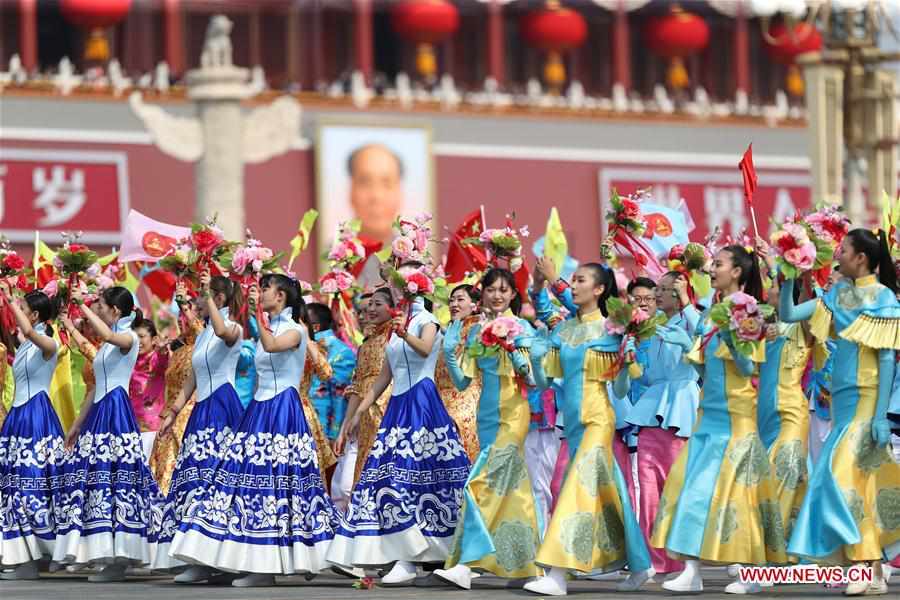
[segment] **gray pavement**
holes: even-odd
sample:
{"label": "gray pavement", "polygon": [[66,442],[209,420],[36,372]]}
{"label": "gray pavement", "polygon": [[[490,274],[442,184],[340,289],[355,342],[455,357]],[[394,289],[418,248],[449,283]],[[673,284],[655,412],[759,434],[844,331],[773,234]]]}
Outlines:
{"label": "gray pavement", "polygon": [[[88,583],[86,577],[67,574],[56,574],[39,581],[20,582],[0,581],[0,600],[38,599],[43,600],[242,600],[256,599],[265,600],[311,599],[398,600],[434,597],[443,600],[496,600],[537,598],[521,589],[507,589],[507,581],[493,577],[482,577],[473,583],[473,589],[469,592],[443,587],[376,588],[372,590],[353,589],[351,580],[326,574],[308,582],[302,576],[279,578],[277,586],[268,588],[237,589],[226,585],[195,585],[187,586],[174,584],[170,577],[132,576],[124,583],[100,584]],[[581,598],[627,597],[634,600],[672,597],[658,584],[648,584],[640,593],[620,594],[615,591],[616,581],[608,581],[578,581],[570,583],[570,596]],[[790,600],[810,600],[824,598],[843,598],[840,589],[827,589],[822,586],[781,586],[766,590],[755,598],[786,598]],[[705,591],[701,598],[735,598],[723,593],[724,586],[730,582],[724,569],[704,569]],[[900,581],[893,581],[886,598],[900,599]]]}

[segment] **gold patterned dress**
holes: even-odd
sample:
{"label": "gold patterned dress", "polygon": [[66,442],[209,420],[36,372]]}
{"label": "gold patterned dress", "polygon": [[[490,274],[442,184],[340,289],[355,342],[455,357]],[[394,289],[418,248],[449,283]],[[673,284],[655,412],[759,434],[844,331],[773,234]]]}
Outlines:
{"label": "gold patterned dress", "polygon": [[[196,401],[196,394],[194,393],[176,417],[171,429],[164,435],[157,435],[150,458],[150,469],[163,496],[168,493],[174,468],[186,426]],[[171,410],[192,368],[192,357],[195,340],[205,327],[201,320],[193,320],[184,333],[184,345],[172,353],[166,373],[166,403],[162,413]]]}
{"label": "gold patterned dress", "polygon": [[307,351],[302,380],[300,384],[299,393],[305,417],[316,443],[317,452],[319,465],[323,481],[327,481],[325,472],[337,463],[337,458],[334,453],[325,434],[317,413],[310,401],[309,394],[312,378],[314,374],[321,380],[326,380],[332,378],[332,370],[327,358],[326,351],[317,343],[318,352],[314,355]]}
{"label": "gold patterned dress", "polygon": [[[373,327],[358,351],[356,368],[350,385],[345,391],[346,396],[356,395],[362,400],[370,389],[381,370],[386,356],[385,350],[391,331],[389,322]],[[391,395],[391,385],[386,390],[360,419],[357,436],[358,451],[354,474],[354,487],[358,480],[376,438],[379,427]]]}
{"label": "gold patterned dress", "polygon": [[[470,461],[473,465],[480,451],[476,421],[479,399],[482,391],[480,372],[465,391],[460,392],[452,382],[443,354],[440,355],[435,373],[435,380],[441,397],[447,410],[457,427],[460,439],[463,444]],[[467,318],[464,322],[460,339],[467,339],[472,326],[479,322],[479,317],[474,315]]]}

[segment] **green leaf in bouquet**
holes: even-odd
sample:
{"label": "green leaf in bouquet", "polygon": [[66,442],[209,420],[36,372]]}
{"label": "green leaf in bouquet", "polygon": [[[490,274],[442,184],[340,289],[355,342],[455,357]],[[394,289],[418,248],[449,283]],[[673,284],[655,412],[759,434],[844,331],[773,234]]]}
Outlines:
{"label": "green leaf in bouquet", "polygon": [[784,276],[787,279],[797,279],[801,275],[801,271],[797,268],[789,263],[781,257],[776,257],[776,263],[778,264],[779,270]]}
{"label": "green leaf in bouquet", "polygon": [[636,334],[638,341],[643,341],[652,338],[656,333],[657,327],[666,323],[667,319],[665,315],[661,314],[657,314],[641,323]]}
{"label": "green leaf in bouquet", "polygon": [[730,304],[727,302],[719,302],[710,309],[710,319],[720,330],[725,331],[730,330]]}
{"label": "green leaf in bouquet", "polygon": [[690,284],[698,298],[704,298],[708,296],[712,290],[711,281],[711,276],[707,273],[697,270],[699,271],[691,271],[689,278]]}
{"label": "green leaf in bouquet", "polygon": [[753,354],[755,343],[750,341],[740,339],[732,332],[732,337],[733,343],[735,350],[743,356],[749,356]]}
{"label": "green leaf in bouquet", "polygon": [[763,318],[767,319],[771,317],[775,314],[775,309],[772,305],[766,304],[758,304],[758,310],[760,314]]}
{"label": "green leaf in bouquet", "polygon": [[694,242],[690,242],[685,246],[683,256],[684,260],[683,261],[684,267],[690,271],[695,271],[704,268],[706,263],[706,250],[701,244]]}
{"label": "green leaf in bouquet", "polygon": [[630,323],[633,309],[631,305],[626,303],[621,299],[617,297],[609,297],[606,304],[607,310],[607,318],[617,325],[626,326]]}

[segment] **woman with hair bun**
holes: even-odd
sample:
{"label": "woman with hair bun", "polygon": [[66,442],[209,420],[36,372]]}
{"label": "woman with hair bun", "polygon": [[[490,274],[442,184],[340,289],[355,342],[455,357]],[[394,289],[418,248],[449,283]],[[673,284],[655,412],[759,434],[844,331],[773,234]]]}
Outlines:
{"label": "woman with hair bun", "polygon": [[52,554],[56,536],[52,493],[64,456],[64,432],[47,392],[57,363],[57,347],[49,321],[55,317],[56,310],[51,300],[41,291],[30,292],[20,301],[13,299],[8,285],[1,284],[0,291],[11,308],[23,342],[16,352],[12,370],[16,385],[11,409],[0,430],[0,561],[4,565],[16,568],[0,575],[2,579],[38,579],[37,561]]}
{"label": "woman with hair bun", "polygon": [[[734,346],[731,333],[718,331],[713,325],[707,311],[696,330],[694,339],[681,327],[660,328],[656,331],[664,342],[680,345],[704,381],[699,416],[691,436],[669,472],[657,510],[651,541],[653,547],[665,549],[670,557],[684,561],[686,567],[678,576],[662,583],[665,590],[682,593],[703,592],[703,581],[700,570],[701,561],[716,564],[766,565],[786,563],[784,530],[775,482],[757,424],[757,391],[752,380],[758,373],[758,366],[765,358],[765,343],[760,343],[749,357],[741,353]],[[715,257],[711,275],[713,287],[722,301],[740,292],[762,304],[762,284],[758,258],[753,248],[732,245],[719,250]],[[736,580],[725,588],[725,593],[746,594],[762,591],[759,583]]]}
{"label": "woman with hair bun", "polygon": [[103,570],[89,578],[90,582],[101,583],[124,580],[127,567],[148,565],[151,558],[149,541],[152,504],[160,501],[158,489],[146,464],[140,433],[127,391],[139,350],[138,337],[131,324],[142,321],[141,309],[135,308],[132,293],[124,287],[117,286],[105,290],[93,308],[84,304],[82,292],[77,285],[72,287],[72,301],[81,306],[82,312],[103,343],[94,359],[95,387],[93,396],[84,399],[79,416],[66,436],[66,443],[72,450],[65,462],[56,501],[57,532],[53,560],[58,563],[103,565]]}
{"label": "woman with hair bun", "polygon": [[779,309],[782,320],[792,322],[809,320],[811,334],[820,342],[835,340],[831,414],[833,425],[809,480],[806,496],[793,527],[787,550],[793,556],[814,561],[827,561],[842,564],[873,564],[874,581],[850,582],[845,591],[845,595],[882,595],[888,592],[881,561],[890,561],[900,553],[900,468],[890,454],[891,430],[888,412],[896,366],[896,351],[900,349],[900,304],[896,299],[897,285],[896,274],[884,232],[855,229],[844,238],[839,255],[841,279],[822,297],[795,306],[793,280],[787,280],[781,289]]}
{"label": "woman with hair bun", "polygon": [[303,321],[305,306],[298,283],[286,275],[270,274],[263,277],[259,288],[252,286],[249,292],[249,307],[252,315],[258,305],[269,317],[268,327],[260,322],[260,337],[255,359],[258,381],[255,397],[246,410],[239,426],[226,445],[211,477],[211,484],[189,499],[169,553],[176,559],[202,567],[185,574],[185,581],[208,580],[213,570],[243,574],[231,584],[236,587],[273,586],[277,575],[292,575],[296,573],[317,573],[328,566],[325,556],[331,542],[337,522],[336,510],[326,491],[319,468],[316,444],[305,416],[298,389],[302,379],[309,335]]}

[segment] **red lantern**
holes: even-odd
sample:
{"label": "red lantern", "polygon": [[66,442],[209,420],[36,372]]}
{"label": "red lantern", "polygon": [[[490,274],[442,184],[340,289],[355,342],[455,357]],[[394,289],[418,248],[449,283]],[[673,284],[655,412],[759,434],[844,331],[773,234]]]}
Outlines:
{"label": "red lantern", "polygon": [[520,28],[523,36],[528,44],[548,53],[548,58],[544,68],[544,79],[554,91],[558,91],[564,83],[566,78],[565,68],[561,56],[562,52],[580,46],[587,38],[587,26],[585,20],[578,12],[561,6],[557,0],[549,0],[544,8],[527,14],[521,19]]}
{"label": "red lantern", "polygon": [[765,39],[766,50],[772,61],[789,66],[786,78],[786,88],[789,93],[795,96],[802,96],[804,91],[803,78],[794,60],[801,54],[819,51],[822,47],[822,39],[818,30],[813,26],[807,23],[799,23],[789,28],[785,23],[779,22],[771,26]]}
{"label": "red lantern", "polygon": [[434,80],[437,68],[433,45],[443,41],[455,33],[459,25],[459,14],[454,5],[444,0],[404,0],[395,4],[392,10],[392,26],[399,35],[418,45],[416,64],[419,72],[428,80]]}
{"label": "red lantern", "polygon": [[85,60],[104,62],[109,59],[109,46],[104,30],[117,24],[127,16],[131,6],[131,0],[61,0],[60,6],[64,17],[72,24],[90,30],[89,37],[85,44]]}
{"label": "red lantern", "polygon": [[667,15],[650,19],[644,29],[644,38],[651,51],[670,60],[670,66],[666,80],[673,89],[682,89],[690,83],[683,59],[704,49],[709,41],[709,28],[704,19],[696,15],[684,11],[676,4]]}

